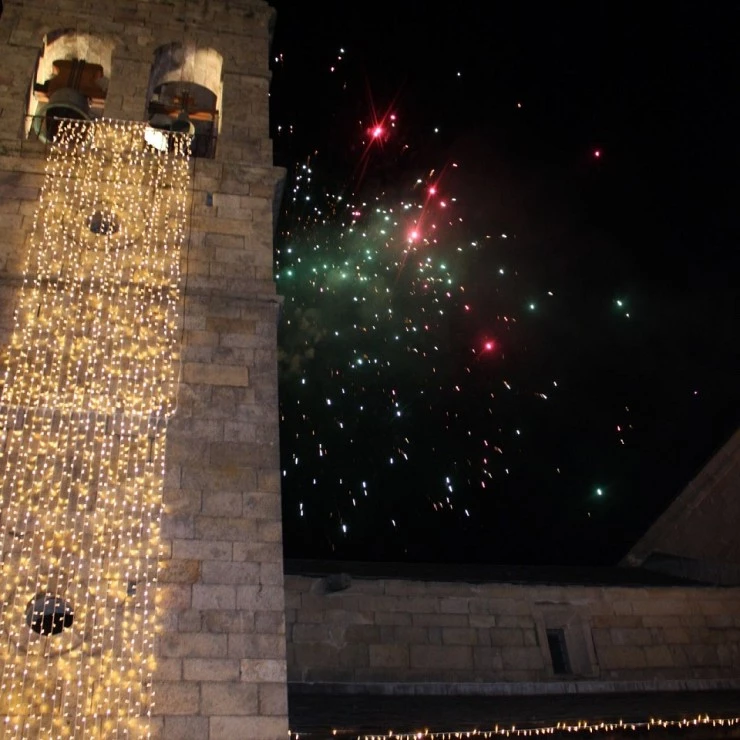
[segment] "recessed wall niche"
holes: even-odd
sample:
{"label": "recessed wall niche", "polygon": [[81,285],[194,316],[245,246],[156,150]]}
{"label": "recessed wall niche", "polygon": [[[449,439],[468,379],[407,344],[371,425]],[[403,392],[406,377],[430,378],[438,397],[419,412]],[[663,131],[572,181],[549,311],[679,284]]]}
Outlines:
{"label": "recessed wall niche", "polygon": [[59,119],[69,118],[83,120],[102,117],[108,86],[114,42],[110,39],[69,30],[58,30],[47,34],[38,56],[30,86],[26,113],[25,134],[47,143],[55,137]]}
{"label": "recessed wall niche", "polygon": [[172,43],[156,49],[148,88],[146,117],[152,127],[166,131],[190,134],[192,155],[197,157],[210,158],[214,156],[220,124],[219,112],[221,104],[223,88],[221,54],[210,48],[199,48],[194,44]]}

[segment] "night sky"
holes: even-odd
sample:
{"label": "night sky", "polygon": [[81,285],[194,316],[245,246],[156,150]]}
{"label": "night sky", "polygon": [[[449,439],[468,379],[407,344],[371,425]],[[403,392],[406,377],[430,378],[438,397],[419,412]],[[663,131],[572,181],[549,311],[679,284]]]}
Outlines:
{"label": "night sky", "polygon": [[524,564],[615,564],[740,423],[737,328],[739,164],[738,160],[740,59],[735,40],[738,13],[716,3],[454,3],[437,12],[429,2],[273,2],[279,15],[272,52],[271,122],[276,163],[289,170],[276,240],[276,278],[285,301],[280,330],[281,453],[285,549],[287,557]]}

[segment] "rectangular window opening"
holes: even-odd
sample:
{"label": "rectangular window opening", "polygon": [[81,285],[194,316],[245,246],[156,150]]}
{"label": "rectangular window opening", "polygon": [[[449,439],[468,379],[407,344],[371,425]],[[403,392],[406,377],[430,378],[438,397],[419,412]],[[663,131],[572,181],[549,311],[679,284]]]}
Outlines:
{"label": "rectangular window opening", "polygon": [[565,637],[565,633],[564,629],[547,629],[546,631],[548,646],[552,662],[553,672],[556,675],[566,675],[571,673],[570,661],[569,659]]}

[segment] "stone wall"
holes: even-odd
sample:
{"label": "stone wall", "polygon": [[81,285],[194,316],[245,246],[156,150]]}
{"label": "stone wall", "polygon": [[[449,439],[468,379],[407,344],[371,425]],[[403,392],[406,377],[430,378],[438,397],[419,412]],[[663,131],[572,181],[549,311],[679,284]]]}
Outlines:
{"label": "stone wall", "polygon": [[44,173],[44,145],[24,136],[24,118],[34,64],[46,33],[67,28],[113,41],[113,49],[105,118],[143,121],[151,67],[158,47],[175,42],[216,51],[222,59],[223,95],[215,160],[197,159],[190,163],[193,183],[182,263],[181,369],[177,408],[167,431],[167,461],[162,528],[162,565],[157,591],[159,630],[155,684],[154,735],[167,739],[283,738],[288,734],[278,435],[276,339],[279,305],[272,274],[273,212],[283,172],[272,167],[272,148],[268,130],[269,46],[274,12],[261,0],[5,0],[0,32],[4,63],[0,79],[0,300],[0,346],[8,343],[33,215]]}
{"label": "stone wall", "polygon": [[[740,682],[740,588],[522,585],[362,578],[353,578],[346,589],[333,592],[321,576],[287,575],[286,584],[289,681],[299,683],[318,682],[364,684],[432,685],[485,685],[505,691],[505,684],[526,684],[530,691],[547,689],[547,684],[580,682],[607,690],[644,685],[667,688],[685,688]],[[570,667],[566,673],[556,673],[548,644],[548,631],[565,639]]]}
{"label": "stone wall", "polygon": [[[694,576],[712,578],[725,583],[740,583],[740,540],[736,535],[734,524],[740,516],[740,432],[739,429],[708,462],[626,555],[622,564],[633,566],[657,567],[670,572],[669,568],[682,567]],[[663,563],[649,563],[656,555]],[[672,564],[663,555],[674,559]],[[685,562],[677,562],[679,558]]]}

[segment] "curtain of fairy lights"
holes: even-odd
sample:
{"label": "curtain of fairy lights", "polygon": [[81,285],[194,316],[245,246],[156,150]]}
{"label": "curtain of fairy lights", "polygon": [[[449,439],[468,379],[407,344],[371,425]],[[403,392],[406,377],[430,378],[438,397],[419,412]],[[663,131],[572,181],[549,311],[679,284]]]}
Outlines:
{"label": "curtain of fairy lights", "polygon": [[153,662],[154,600],[164,468],[164,431],[175,400],[176,319],[180,252],[186,224],[186,197],[189,178],[187,138],[170,135],[170,147],[155,148],[145,141],[151,132],[142,123],[69,121],[61,123],[48,155],[46,174],[35,216],[0,405],[1,520],[0,709],[2,738],[148,738]]}

